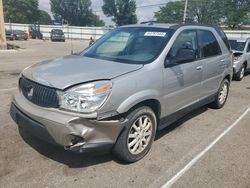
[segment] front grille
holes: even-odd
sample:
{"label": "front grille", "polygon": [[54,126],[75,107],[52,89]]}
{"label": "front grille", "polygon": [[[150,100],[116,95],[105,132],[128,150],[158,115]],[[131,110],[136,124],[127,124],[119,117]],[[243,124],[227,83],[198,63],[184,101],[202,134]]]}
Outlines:
{"label": "front grille", "polygon": [[57,94],[56,89],[46,86],[45,86],[29,80],[23,77],[21,77],[19,81],[19,87],[22,93],[26,99],[35,104],[42,107],[54,108],[58,107],[59,103],[59,99]]}

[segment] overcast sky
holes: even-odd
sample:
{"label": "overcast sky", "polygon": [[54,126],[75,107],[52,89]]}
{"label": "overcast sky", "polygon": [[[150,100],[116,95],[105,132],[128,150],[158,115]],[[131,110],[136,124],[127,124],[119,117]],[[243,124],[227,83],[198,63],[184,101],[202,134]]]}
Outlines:
{"label": "overcast sky", "polygon": [[[139,22],[152,20],[154,16],[154,12],[158,11],[159,10],[159,6],[149,6],[151,7],[147,7],[139,8],[137,10],[137,14],[139,21]],[[170,0],[136,0],[137,6],[141,6],[159,4],[168,2]],[[39,0],[39,3],[40,9],[44,10],[50,13],[50,0]],[[103,1],[101,0],[92,0],[92,7],[93,11],[97,10],[101,10],[101,8]],[[108,26],[109,25],[112,24],[111,19],[106,17],[101,11],[96,12],[96,14],[100,16],[102,20],[104,20]]]}

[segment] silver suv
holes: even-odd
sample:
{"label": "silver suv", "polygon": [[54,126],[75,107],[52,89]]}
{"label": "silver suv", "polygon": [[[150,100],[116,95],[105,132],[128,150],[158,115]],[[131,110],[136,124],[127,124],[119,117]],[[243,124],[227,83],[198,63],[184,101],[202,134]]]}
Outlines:
{"label": "silver suv", "polygon": [[245,73],[249,68],[250,70],[250,39],[241,39],[231,38],[230,37],[229,42],[233,51],[234,57],[233,65],[234,73],[234,79],[238,81],[241,81],[243,78]]}
{"label": "silver suv", "polygon": [[120,27],[108,33],[79,55],[74,57],[67,57],[41,63],[25,69],[20,76],[19,83],[20,93],[13,98],[10,114],[21,129],[26,130],[37,137],[49,142],[59,144],[67,150],[81,152],[109,150],[120,159],[126,162],[134,162],[144,157],[150,149],[157,130],[161,130],[196,108],[209,104],[215,108],[222,108],[226,101],[233,72],[231,54],[229,44],[225,35],[219,28],[200,25],[178,25],[145,24]]}

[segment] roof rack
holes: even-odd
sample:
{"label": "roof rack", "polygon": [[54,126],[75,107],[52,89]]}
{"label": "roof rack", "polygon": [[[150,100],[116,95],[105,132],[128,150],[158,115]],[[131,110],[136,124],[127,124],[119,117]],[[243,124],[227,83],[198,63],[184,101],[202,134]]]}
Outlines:
{"label": "roof rack", "polygon": [[139,23],[141,24],[145,24],[152,25],[157,22],[155,21],[145,21],[143,22]]}
{"label": "roof rack", "polygon": [[184,26],[201,26],[208,27],[219,28],[221,27],[217,25],[207,24],[193,23],[184,23],[180,24],[177,24],[172,26],[171,28],[173,29],[177,29]]}

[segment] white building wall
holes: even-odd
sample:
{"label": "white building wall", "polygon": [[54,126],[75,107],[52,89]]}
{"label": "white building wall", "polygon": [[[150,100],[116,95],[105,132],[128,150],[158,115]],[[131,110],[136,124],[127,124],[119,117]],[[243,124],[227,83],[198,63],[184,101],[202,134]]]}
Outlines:
{"label": "white building wall", "polygon": [[[90,39],[90,37],[97,39],[99,38],[110,30],[110,28],[102,27],[87,27],[67,26],[63,26],[45,25],[40,25],[40,30],[41,32],[45,38],[49,38],[50,36],[50,31],[53,29],[57,29],[55,28],[61,29],[64,31],[66,38],[71,39]],[[5,28],[11,30],[19,30],[28,31],[29,29],[29,24],[27,24],[5,23]]]}
{"label": "white building wall", "polygon": [[[67,26],[62,26],[46,25],[42,25],[41,24],[40,29],[42,33],[45,38],[49,38],[50,36],[50,31],[53,29],[58,28],[63,30],[67,39],[80,39],[87,40],[91,38],[89,37],[94,37],[92,38],[97,39],[99,38],[106,33],[111,30],[110,28],[102,27],[87,27]],[[226,30],[225,32],[228,37],[241,38],[250,38],[250,31],[234,31]],[[29,24],[27,24],[5,23],[5,27],[6,29],[19,30],[28,31],[29,29]]]}

